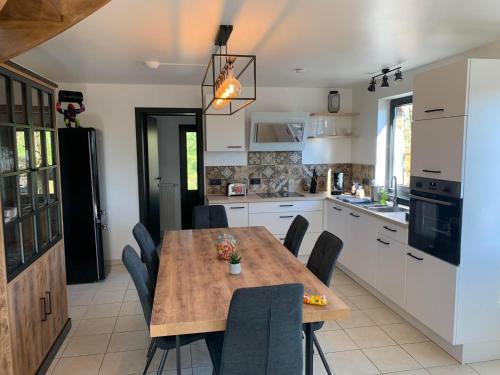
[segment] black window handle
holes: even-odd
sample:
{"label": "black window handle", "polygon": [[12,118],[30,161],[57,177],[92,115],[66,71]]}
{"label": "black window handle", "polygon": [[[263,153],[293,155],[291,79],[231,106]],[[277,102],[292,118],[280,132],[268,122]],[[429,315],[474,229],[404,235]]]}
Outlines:
{"label": "black window handle", "polygon": [[295,205],[291,204],[283,204],[279,205],[279,207],[292,207]]}
{"label": "black window handle", "polygon": [[390,245],[390,242],[383,241],[382,239],[378,238],[377,237],[377,241],[385,245]]}
{"label": "black window handle", "polygon": [[342,209],[335,206],[332,206],[334,210],[335,209],[337,211],[342,211]]}
{"label": "black window handle", "polygon": [[425,114],[426,113],[441,112],[445,110],[442,108],[439,108],[435,109],[425,110]]}
{"label": "black window handle", "polygon": [[227,148],[234,149],[238,149],[242,148],[242,146],[230,145],[231,146],[227,146]]}
{"label": "black window handle", "polygon": [[288,215],[284,216],[280,216],[280,218],[292,218],[295,216],[291,215]]}
{"label": "black window handle", "polygon": [[395,229],[393,229],[387,226],[383,226],[383,228],[394,233],[398,231]]}
{"label": "black window handle", "polygon": [[246,207],[242,206],[232,206],[234,207],[230,207],[230,209],[243,209]]}
{"label": "black window handle", "polygon": [[355,214],[351,212],[350,215],[354,217],[358,218],[361,216],[356,214]]}
{"label": "black window handle", "polygon": [[50,315],[52,314],[52,302],[51,293],[52,292],[48,291],[44,294],[46,294],[48,301],[49,311],[45,314]]}
{"label": "black window handle", "polygon": [[407,255],[417,260],[422,261],[424,260],[424,258],[418,257],[414,255],[410,252],[408,252]]}
{"label": "black window handle", "polygon": [[42,297],[40,299],[42,302],[43,318],[40,320],[43,322],[47,321],[46,303],[46,299]]}
{"label": "black window handle", "polygon": [[443,172],[440,170],[435,170],[423,169],[422,172],[429,173],[439,174]]}

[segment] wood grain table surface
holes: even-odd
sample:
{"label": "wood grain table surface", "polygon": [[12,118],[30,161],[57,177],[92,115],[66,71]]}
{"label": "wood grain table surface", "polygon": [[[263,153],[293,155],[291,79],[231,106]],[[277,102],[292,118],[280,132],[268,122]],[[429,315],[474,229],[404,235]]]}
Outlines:
{"label": "wood grain table surface", "polygon": [[[303,305],[303,323],[348,318],[350,311],[349,307],[331,290],[318,279],[296,258],[264,227],[235,228],[167,231],[164,236],[150,329],[150,333],[152,337],[223,331],[225,328],[228,309],[234,291],[239,288],[276,285],[290,283],[302,283],[306,293],[326,295],[329,303],[325,306]],[[228,262],[217,259],[216,240],[221,233],[230,233],[236,237],[236,249],[242,257],[242,273],[238,275],[229,275],[228,270]]]}

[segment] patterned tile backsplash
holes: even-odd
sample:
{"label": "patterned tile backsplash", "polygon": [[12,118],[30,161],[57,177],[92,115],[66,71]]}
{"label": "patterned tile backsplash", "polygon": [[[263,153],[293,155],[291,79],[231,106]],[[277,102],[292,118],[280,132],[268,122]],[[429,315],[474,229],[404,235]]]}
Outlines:
{"label": "patterned tile backsplash", "polygon": [[244,182],[248,184],[249,192],[273,192],[282,190],[299,192],[308,190],[313,171],[316,170],[318,177],[318,191],[328,191],[328,171],[344,173],[344,191],[349,190],[353,182],[357,182],[367,185],[374,178],[375,170],[374,165],[367,165],[346,163],[336,164],[302,164],[302,153],[298,151],[288,152],[248,152],[248,166],[205,166],[206,186],[207,194],[224,194],[228,182]]}

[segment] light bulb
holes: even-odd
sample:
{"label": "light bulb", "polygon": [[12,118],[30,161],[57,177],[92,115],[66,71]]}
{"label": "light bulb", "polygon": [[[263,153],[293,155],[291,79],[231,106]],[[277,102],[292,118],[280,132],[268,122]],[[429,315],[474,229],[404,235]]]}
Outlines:
{"label": "light bulb", "polygon": [[230,70],[226,79],[224,80],[216,91],[215,96],[217,99],[211,105],[216,109],[221,109],[227,105],[231,101],[227,99],[232,99],[236,97],[240,94],[241,90],[241,83],[237,79],[232,76],[232,70]]}

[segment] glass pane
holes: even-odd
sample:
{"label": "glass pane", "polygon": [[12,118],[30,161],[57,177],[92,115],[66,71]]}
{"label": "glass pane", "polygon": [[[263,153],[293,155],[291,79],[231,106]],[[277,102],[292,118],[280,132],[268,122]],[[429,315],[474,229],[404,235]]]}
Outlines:
{"label": "glass pane", "polygon": [[7,272],[12,272],[22,264],[21,247],[20,237],[19,232],[19,224],[14,224],[5,226],[4,231],[5,250],[6,254],[5,254],[7,266]]}
{"label": "glass pane", "polygon": [[33,211],[32,203],[31,186],[31,179],[28,174],[22,174],[18,176],[19,182],[19,189],[21,209],[21,216],[22,216]]}
{"label": "glass pane", "polygon": [[42,126],[42,117],[40,101],[40,97],[39,95],[40,93],[38,89],[32,88],[32,113],[33,125],[36,126]]}
{"label": "glass pane", "polygon": [[45,92],[43,92],[43,116],[44,126],[47,127],[53,127],[52,118],[52,96]]}
{"label": "glass pane", "polygon": [[7,93],[7,82],[6,77],[0,75],[0,122],[11,122],[9,114],[10,110],[8,106]]}
{"label": "glass pane", "polygon": [[56,238],[61,235],[59,220],[59,205],[58,205],[50,207],[50,211],[51,239],[53,240]]}
{"label": "glass pane", "polygon": [[35,234],[34,229],[33,216],[30,216],[22,220],[22,234],[23,248],[24,262],[28,261],[31,258],[36,255],[35,242]]}
{"label": "glass pane", "polygon": [[393,153],[393,175],[395,175],[399,184],[409,187],[410,183],[411,144],[411,130],[412,108],[412,103],[398,106],[395,109],[395,115],[393,125],[394,138]]}
{"label": "glass pane", "polygon": [[39,213],[37,219],[38,246],[38,251],[46,246],[49,242],[49,238],[48,215],[48,209],[42,209]]}
{"label": "glass pane", "polygon": [[10,172],[15,170],[15,160],[14,145],[13,128],[5,126],[0,126],[0,172]]}
{"label": "glass pane", "polygon": [[57,185],[56,181],[57,175],[57,169],[53,168],[55,169],[52,169],[48,170],[48,200],[49,204],[53,203],[58,200],[57,199]]}
{"label": "glass pane", "polygon": [[0,177],[0,193],[2,200],[2,205],[4,222],[8,223],[14,220],[18,217],[18,211],[16,181],[16,176],[12,176],[8,177]]}
{"label": "glass pane", "polygon": [[41,167],[44,165],[43,159],[42,142],[42,131],[35,131],[34,134],[34,148],[35,166],[36,168]]}
{"label": "glass pane", "polygon": [[38,208],[47,204],[46,191],[46,171],[44,170],[45,171],[40,171],[36,173],[36,204]]}
{"label": "glass pane", "polygon": [[18,81],[12,79],[13,88],[13,92],[14,114],[14,122],[20,124],[27,124],[26,117],[25,94],[25,85]]}
{"label": "glass pane", "polygon": [[197,132],[186,132],[186,145],[187,179],[187,190],[198,190],[198,182],[197,159]]}
{"label": "glass pane", "polygon": [[17,128],[16,131],[16,142],[18,162],[18,170],[24,170],[29,169],[29,148],[28,150],[29,130],[25,129]]}
{"label": "glass pane", "polygon": [[46,131],[45,134],[46,141],[45,142],[46,150],[47,162],[47,166],[53,165],[56,163],[55,158],[55,153],[54,132],[50,131]]}

